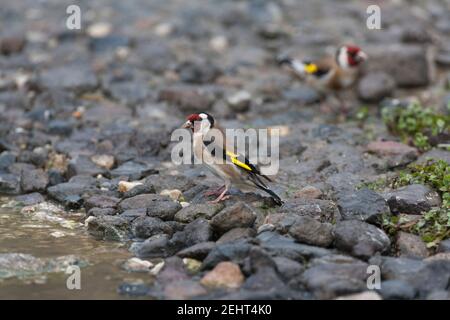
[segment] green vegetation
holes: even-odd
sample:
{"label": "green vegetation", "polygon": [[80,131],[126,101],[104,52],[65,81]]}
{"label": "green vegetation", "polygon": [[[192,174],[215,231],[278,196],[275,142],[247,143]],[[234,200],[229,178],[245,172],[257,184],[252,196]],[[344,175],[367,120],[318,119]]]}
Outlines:
{"label": "green vegetation", "polygon": [[442,115],[437,113],[430,108],[424,108],[418,103],[412,103],[405,107],[386,107],[382,109],[382,118],[389,130],[393,133],[400,136],[404,142],[412,144],[423,151],[431,148],[430,138],[435,137],[442,134],[449,133],[450,123],[450,116]]}
{"label": "green vegetation", "polygon": [[442,240],[450,237],[450,165],[446,162],[442,160],[435,161],[431,160],[422,165],[411,165],[390,182],[384,181],[386,186],[388,184],[395,188],[416,183],[429,185],[441,195],[442,199],[442,205],[438,208],[434,208],[428,212],[424,213],[420,219],[414,221],[410,221],[404,216],[384,216],[382,225],[384,230],[393,236],[399,230],[410,232],[419,235],[426,242],[428,247],[434,247]]}
{"label": "green vegetation", "polygon": [[369,107],[365,106],[361,106],[357,111],[355,115],[355,119],[359,122],[363,123],[368,119],[369,115]]}
{"label": "green vegetation", "polygon": [[425,164],[421,165],[417,164],[408,166],[408,169],[400,172],[399,176],[395,178],[392,185],[395,188],[411,184],[424,184],[428,185],[437,191],[442,195],[443,207],[450,208],[450,165],[446,162],[442,160],[434,161],[429,159]]}
{"label": "green vegetation", "polygon": [[390,187],[391,180],[386,177],[381,177],[374,181],[366,182],[364,182],[356,186],[356,189],[361,189],[366,188],[376,192],[380,192],[389,187]]}

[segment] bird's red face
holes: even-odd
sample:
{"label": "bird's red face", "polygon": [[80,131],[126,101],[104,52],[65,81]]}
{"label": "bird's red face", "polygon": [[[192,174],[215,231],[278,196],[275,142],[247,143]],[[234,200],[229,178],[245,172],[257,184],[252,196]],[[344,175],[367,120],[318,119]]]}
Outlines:
{"label": "bird's red face", "polygon": [[344,49],[346,50],[347,62],[349,66],[356,66],[358,65],[367,59],[367,54],[360,49],[359,47],[355,46],[345,46]]}
{"label": "bird's red face", "polygon": [[194,123],[197,121],[201,121],[202,119],[199,114],[192,114],[187,117],[187,120],[182,127],[185,128],[192,129],[190,130],[194,131]]}
{"label": "bird's red face", "polygon": [[214,118],[209,114],[205,112],[203,112],[196,114],[192,114],[187,117],[187,121],[184,123],[183,128],[188,128],[195,132],[199,131],[200,129],[205,130],[209,130],[209,129],[214,127],[214,122],[215,124]]}

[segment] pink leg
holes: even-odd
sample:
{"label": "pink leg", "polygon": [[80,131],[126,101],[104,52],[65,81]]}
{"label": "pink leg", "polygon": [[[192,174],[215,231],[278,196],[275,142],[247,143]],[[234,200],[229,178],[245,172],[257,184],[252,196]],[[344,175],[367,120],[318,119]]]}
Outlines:
{"label": "pink leg", "polygon": [[218,188],[211,191],[208,191],[203,194],[206,196],[216,195],[214,196],[220,195],[225,187],[225,186],[225,185]]}
{"label": "pink leg", "polygon": [[338,94],[336,94],[336,97],[339,102],[340,106],[339,107],[339,111],[343,113],[344,116],[347,116],[349,114],[350,108],[344,99]]}
{"label": "pink leg", "polygon": [[226,185],[224,191],[214,200],[210,202],[213,203],[220,203],[218,202],[226,200],[231,197],[229,196],[230,195],[226,196],[225,195],[228,191],[229,187],[227,186]]}

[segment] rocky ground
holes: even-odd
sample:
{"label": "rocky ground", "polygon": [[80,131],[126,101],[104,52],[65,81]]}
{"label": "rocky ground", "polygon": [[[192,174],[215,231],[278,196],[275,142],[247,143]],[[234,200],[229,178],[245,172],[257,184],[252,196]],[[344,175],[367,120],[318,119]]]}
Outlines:
{"label": "rocky ground", "polygon": [[[165,299],[218,298],[229,299],[327,299],[341,297],[449,299],[450,247],[449,232],[429,240],[416,230],[389,225],[399,215],[408,223],[428,222],[426,214],[435,208],[447,209],[444,195],[448,187],[448,166],[445,170],[446,187],[435,188],[424,181],[395,187],[373,183],[396,177],[407,165],[425,163],[428,156],[449,166],[450,154],[442,145],[448,142],[448,123],[427,147],[386,127],[381,118],[381,108],[402,108],[402,102],[412,97],[441,114],[448,112],[450,77],[450,5],[447,0],[382,2],[382,30],[366,29],[366,8],[371,2],[353,1],[212,1],[81,1],[82,31],[65,29],[66,3],[57,0],[38,4],[30,0],[17,0],[1,6],[0,19],[0,193],[21,202],[24,212],[40,212],[63,217],[85,212],[82,222],[95,239],[125,242],[134,256],[122,266],[130,272],[141,272],[152,284],[125,282],[117,289],[120,294]],[[212,205],[202,193],[219,183],[199,166],[175,166],[171,161],[171,132],[182,124],[187,114],[203,111],[211,113],[226,127],[281,127],[280,170],[273,188],[286,203],[278,208],[265,196],[232,191],[231,200]],[[347,100],[353,111],[345,118],[328,111],[317,92],[298,81],[275,64],[277,55],[295,52],[305,56],[326,52],[347,41],[359,44],[371,56],[361,80]],[[35,258],[13,252],[0,254],[0,274],[11,272],[20,262],[22,267]],[[382,282],[379,290],[367,292],[368,265],[380,266]],[[60,205],[50,212],[48,201]],[[39,261],[40,268],[47,268],[45,259]]]}

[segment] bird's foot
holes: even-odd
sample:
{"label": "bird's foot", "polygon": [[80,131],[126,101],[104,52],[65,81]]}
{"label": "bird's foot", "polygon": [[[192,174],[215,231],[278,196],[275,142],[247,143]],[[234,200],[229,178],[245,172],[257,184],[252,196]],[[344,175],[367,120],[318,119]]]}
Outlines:
{"label": "bird's foot", "polygon": [[214,200],[209,203],[220,203],[218,202],[226,200],[230,198],[230,195],[226,195],[227,191],[228,193],[228,189],[225,185],[225,187],[222,193]]}
{"label": "bird's foot", "polygon": [[321,104],[319,109],[322,114],[329,114],[333,112],[333,108],[328,104],[323,103]]}
{"label": "bird's foot", "polygon": [[210,191],[206,191],[204,194],[204,196],[212,196],[212,195],[216,196],[220,195],[223,191],[223,190],[225,187],[226,186],[221,186],[221,187],[214,189]]}
{"label": "bird's foot", "polygon": [[231,196],[229,195],[225,195],[227,196],[220,197],[220,196],[214,200],[210,201],[209,202],[209,203],[214,204],[216,204],[222,201],[228,200]]}

